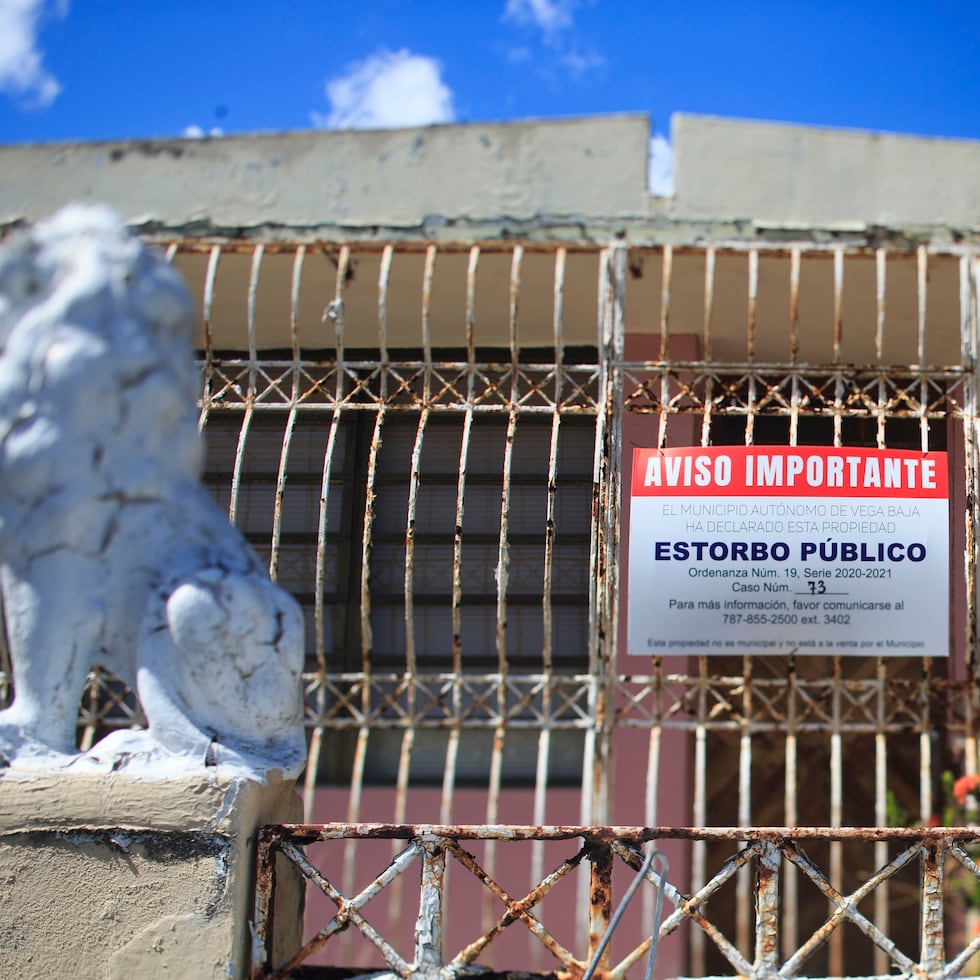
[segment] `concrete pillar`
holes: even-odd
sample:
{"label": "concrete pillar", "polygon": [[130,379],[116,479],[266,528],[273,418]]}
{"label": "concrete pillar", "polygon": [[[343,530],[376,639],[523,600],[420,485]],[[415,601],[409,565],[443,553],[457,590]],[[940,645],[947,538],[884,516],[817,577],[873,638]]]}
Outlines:
{"label": "concrete pillar", "polygon": [[[271,776],[266,782],[205,776],[162,781],[122,774],[55,774],[48,772],[8,771],[0,775],[0,960],[3,976],[27,978],[65,976],[147,980],[246,977],[249,970],[256,830],[263,824],[300,821],[303,806],[291,783]],[[285,867],[279,877],[276,911],[277,963],[292,953],[302,940],[302,879]]]}

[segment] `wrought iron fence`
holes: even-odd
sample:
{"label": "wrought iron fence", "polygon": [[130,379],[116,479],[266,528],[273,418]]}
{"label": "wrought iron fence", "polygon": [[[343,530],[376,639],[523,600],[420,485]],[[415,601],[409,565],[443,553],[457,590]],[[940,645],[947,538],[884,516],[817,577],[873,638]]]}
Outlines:
{"label": "wrought iron fence", "polygon": [[[570,978],[589,976],[618,980],[647,959],[653,939],[616,944],[612,880],[615,865],[642,872],[648,890],[662,889],[668,906],[654,934],[660,942],[688,922],[716,948],[728,968],[717,976],[762,978],[813,976],[811,957],[833,937],[849,925],[886,958],[890,976],[943,978],[962,976],[980,950],[980,935],[949,919],[950,880],[954,874],[965,875],[972,890],[980,884],[980,871],[970,850],[978,841],[976,829],[744,828],[669,829],[665,828],[328,824],[320,826],[265,827],[259,842],[254,977],[286,977],[321,950],[346,929],[356,930],[376,952],[379,968],[401,977],[454,978],[475,971],[490,945],[507,929],[525,930],[548,954],[547,972]],[[276,862],[279,855],[328,899],[333,913],[317,922],[314,934],[289,962],[275,963],[269,960],[275,926],[271,911],[277,874],[293,873]],[[535,841],[559,841],[567,845],[564,859],[521,895],[508,892],[467,848],[491,840],[514,848]],[[303,847],[326,842],[338,845],[357,839],[391,840],[401,848],[393,860],[354,894],[348,894],[304,852]],[[736,849],[693,894],[687,894],[644,861],[644,848],[667,839],[723,843]],[[420,882],[417,901],[409,902],[415,925],[411,958],[400,955],[391,941],[368,921],[369,904],[411,869]],[[474,916],[469,916],[469,941],[451,950],[444,941],[443,923],[460,887],[447,878],[448,866],[472,876],[496,900],[497,914],[491,928],[481,931]],[[917,879],[918,929],[896,938],[888,937],[861,906],[867,899],[911,869]],[[831,882],[831,872],[807,855],[812,843],[830,841],[880,845],[887,853],[887,862],[868,871],[851,891],[843,892]],[[751,917],[754,937],[751,951],[741,951],[712,916],[712,899],[746,868],[753,882]],[[818,926],[787,950],[780,938],[780,896],[790,868],[812,891],[812,901],[828,909]],[[588,876],[588,922],[567,946],[542,923],[543,905],[570,880],[581,875]]]}
{"label": "wrought iron fence", "polygon": [[[840,895],[854,893],[852,842],[832,828],[895,824],[892,802],[925,825],[942,809],[942,773],[976,772],[980,689],[976,682],[976,612],[978,253],[955,245],[869,247],[813,243],[640,247],[563,244],[296,243],[186,240],[163,243],[201,301],[201,421],[210,454],[205,481],[307,614],[306,714],[311,754],[304,787],[308,819],[376,820],[545,826],[574,819],[580,826],[825,826],[826,877]],[[729,443],[946,448],[951,462],[950,658],[773,657],[751,650],[737,656],[627,657],[621,643],[622,484],[631,447]],[[130,692],[98,673],[82,706],[79,741],[85,746],[106,729],[141,723]],[[753,939],[751,871],[745,862],[714,911],[748,962]],[[780,956],[788,963],[815,915],[798,895],[799,875],[786,875],[781,886]],[[691,894],[700,894],[721,845],[694,832],[672,875]],[[900,888],[874,888],[870,918],[884,935],[909,928]],[[693,976],[721,967],[717,947],[694,928],[686,968]],[[851,964],[841,929],[827,943],[826,975],[871,971]],[[364,841],[356,835],[345,850],[338,888],[351,895]],[[548,841],[538,840],[525,867],[529,880],[543,881]],[[493,877],[503,848],[490,836],[482,867]],[[887,865],[888,841],[872,844],[875,868]],[[888,954],[875,943],[874,971],[889,970]],[[476,912],[484,931],[494,925],[490,904]],[[591,904],[586,882],[577,903]]]}

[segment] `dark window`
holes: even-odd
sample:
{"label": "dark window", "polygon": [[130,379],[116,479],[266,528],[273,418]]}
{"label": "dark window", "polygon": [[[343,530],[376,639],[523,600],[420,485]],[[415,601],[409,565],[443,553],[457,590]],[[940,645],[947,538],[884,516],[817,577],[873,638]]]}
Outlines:
{"label": "dark window", "polygon": [[[298,598],[305,612],[310,670],[316,670],[318,639],[330,676],[363,670],[362,581],[365,523],[368,519],[369,666],[372,674],[401,676],[407,671],[407,628],[411,622],[417,676],[424,677],[452,672],[457,655],[463,674],[493,674],[499,670],[498,625],[502,627],[505,667],[511,675],[542,673],[548,664],[560,675],[587,671],[591,512],[595,419],[588,415],[562,417],[558,429],[554,488],[548,488],[553,426],[551,414],[520,414],[513,427],[506,508],[504,502],[509,413],[474,411],[468,439],[459,552],[458,642],[454,630],[454,565],[460,460],[465,421],[461,410],[428,413],[418,452],[418,488],[414,503],[410,603],[406,602],[407,523],[420,417],[418,411],[386,411],[378,431],[376,410],[345,409],[333,433],[324,534],[319,535],[322,479],[333,419],[333,411],[298,412],[290,429],[287,411],[254,411],[243,434],[243,411],[212,411],[205,429],[208,453],[205,481],[221,505],[228,507],[237,466],[236,523],[267,562],[277,548],[277,579]],[[440,781],[452,715],[442,703],[420,722],[413,747],[412,780]],[[534,782],[538,730],[533,702],[523,716],[509,717],[504,752],[505,779],[512,783]],[[386,783],[394,778],[403,731],[393,706],[370,731],[365,779]],[[494,728],[476,712],[462,722],[457,781],[486,780]],[[558,726],[549,755],[553,782],[581,781],[581,732]],[[349,779],[356,725],[329,731],[333,750],[324,754],[325,778],[345,783]],[[507,585],[502,612],[497,584],[503,522],[506,526]],[[276,497],[281,455],[289,441],[276,545]],[[318,550],[322,590],[322,635],[318,637],[316,609]],[[544,603],[546,556],[551,554],[550,610],[546,617]],[[373,444],[378,436],[371,508],[366,500]],[[553,492],[553,525],[549,533],[548,504]]]}

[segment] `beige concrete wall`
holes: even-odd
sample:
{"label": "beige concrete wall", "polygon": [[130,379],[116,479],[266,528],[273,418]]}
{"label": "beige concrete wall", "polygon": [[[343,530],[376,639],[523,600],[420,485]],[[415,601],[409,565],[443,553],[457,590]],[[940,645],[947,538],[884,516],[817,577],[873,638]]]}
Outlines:
{"label": "beige concrete wall", "polygon": [[176,227],[198,222],[230,229],[272,225],[406,228],[503,218],[524,221],[546,216],[625,215],[642,213],[645,207],[646,167],[649,124],[644,116],[608,116],[564,121],[349,132],[300,132],[202,140],[166,140],[0,147],[0,224],[43,217],[69,201],[99,201],[111,204],[132,224],[158,223]]}
{"label": "beige concrete wall", "polygon": [[675,193],[672,199],[653,198],[646,189],[651,124],[643,114],[500,124],[471,124],[396,130],[276,133],[199,140],[177,139],[0,147],[0,226],[43,218],[68,201],[103,201],[115,206],[132,225],[200,233],[283,232],[333,240],[383,238],[396,232],[441,241],[518,236],[601,241],[621,232],[635,242],[697,243],[706,239],[755,236],[771,227],[859,232],[867,227],[980,229],[980,142],[903,136],[677,114],[672,121],[675,161]]}
{"label": "beige concrete wall", "polygon": [[671,120],[675,149],[675,195],[671,214],[689,219],[748,219],[758,224],[856,228],[868,224],[892,227],[947,225],[956,228],[980,228],[980,141],[924,138],[678,114]]}
{"label": "beige concrete wall", "polygon": [[[211,779],[144,780],[120,775],[73,775],[6,771],[0,779],[0,971],[4,977],[47,978],[51,977],[206,980],[248,976],[255,830],[262,824],[299,819],[303,810],[291,784]],[[276,930],[281,958],[298,945],[301,927],[301,891],[288,874],[279,878],[287,886],[278,896]]]}

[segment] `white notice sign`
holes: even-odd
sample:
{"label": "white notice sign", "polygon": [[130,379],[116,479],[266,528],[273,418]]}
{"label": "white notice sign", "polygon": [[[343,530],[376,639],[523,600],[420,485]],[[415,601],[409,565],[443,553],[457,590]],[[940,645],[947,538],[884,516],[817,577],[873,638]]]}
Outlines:
{"label": "white notice sign", "polygon": [[630,654],[724,653],[948,656],[948,476],[946,453],[842,448],[725,447],[634,451],[629,540],[628,642]]}

